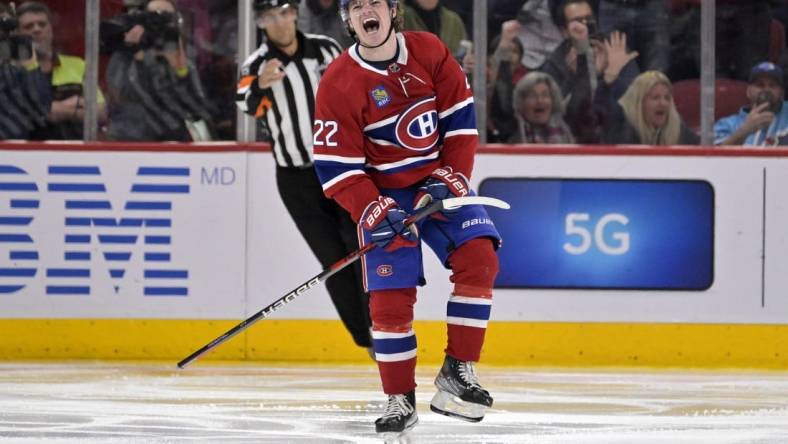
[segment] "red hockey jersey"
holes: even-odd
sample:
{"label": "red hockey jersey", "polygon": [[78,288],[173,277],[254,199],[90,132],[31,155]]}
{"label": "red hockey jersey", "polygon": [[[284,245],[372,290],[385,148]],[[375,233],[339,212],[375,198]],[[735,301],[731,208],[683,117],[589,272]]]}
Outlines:
{"label": "red hockey jersey", "polygon": [[380,194],[379,188],[403,188],[421,181],[439,166],[449,166],[469,177],[478,140],[472,93],[463,71],[444,44],[435,35],[425,32],[404,32],[396,34],[398,45],[398,59],[384,70],[374,67],[359,56],[357,43],[330,64],[319,85],[316,102],[314,133],[314,159],[316,169],[326,195],[336,200],[358,221],[365,207]]}

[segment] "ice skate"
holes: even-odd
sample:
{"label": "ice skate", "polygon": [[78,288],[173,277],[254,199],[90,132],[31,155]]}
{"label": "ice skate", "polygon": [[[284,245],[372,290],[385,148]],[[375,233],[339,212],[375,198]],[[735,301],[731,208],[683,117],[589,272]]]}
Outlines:
{"label": "ice skate", "polygon": [[430,406],[432,411],[441,414],[472,422],[477,422],[483,419],[486,409],[492,406],[493,400],[489,393],[480,386],[472,361],[460,361],[447,355],[435,381],[438,391],[433,398]]}
{"label": "ice skate", "polygon": [[382,436],[386,442],[397,442],[418,422],[418,418],[415,407],[415,390],[405,394],[389,395],[387,404],[382,417],[378,418],[375,422],[376,432]]}

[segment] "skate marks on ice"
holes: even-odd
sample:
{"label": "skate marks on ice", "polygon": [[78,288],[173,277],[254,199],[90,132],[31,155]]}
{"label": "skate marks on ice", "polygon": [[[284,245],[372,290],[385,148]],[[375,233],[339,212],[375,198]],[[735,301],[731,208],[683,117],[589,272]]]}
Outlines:
{"label": "skate marks on ice", "polygon": [[[383,442],[374,432],[374,420],[383,412],[385,397],[380,391],[377,370],[372,366],[278,366],[205,364],[180,371],[170,364],[82,363],[0,363],[0,442],[111,443],[237,442],[294,443],[354,443]],[[469,423],[430,412],[429,401],[434,393],[432,382],[438,367],[425,367],[418,372],[417,406],[420,422],[398,442],[429,443],[652,443],[671,441],[686,443],[788,443],[788,373],[693,373],[683,372],[543,371],[479,367],[480,380],[496,400],[481,423]]]}

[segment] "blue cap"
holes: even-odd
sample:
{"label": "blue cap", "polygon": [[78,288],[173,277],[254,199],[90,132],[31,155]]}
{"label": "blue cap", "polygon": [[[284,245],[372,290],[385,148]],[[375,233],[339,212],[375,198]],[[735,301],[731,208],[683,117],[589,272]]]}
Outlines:
{"label": "blue cap", "polygon": [[749,82],[751,83],[755,81],[759,76],[766,75],[772,78],[782,86],[784,82],[783,74],[783,70],[778,66],[773,63],[769,62],[762,62],[752,67],[749,77]]}

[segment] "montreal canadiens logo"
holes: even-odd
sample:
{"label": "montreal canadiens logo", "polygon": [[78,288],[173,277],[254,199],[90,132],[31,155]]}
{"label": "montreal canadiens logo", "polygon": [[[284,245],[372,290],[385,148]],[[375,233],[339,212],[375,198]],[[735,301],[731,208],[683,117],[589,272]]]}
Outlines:
{"label": "montreal canadiens logo", "polygon": [[407,149],[415,151],[425,151],[434,147],[437,143],[439,138],[438,127],[438,115],[435,103],[435,96],[419,100],[400,114],[395,124],[395,136],[399,145]]}
{"label": "montreal canadiens logo", "polygon": [[376,270],[376,272],[379,276],[383,277],[387,277],[392,275],[393,273],[393,268],[391,265],[387,265],[383,264],[385,265],[379,265]]}

